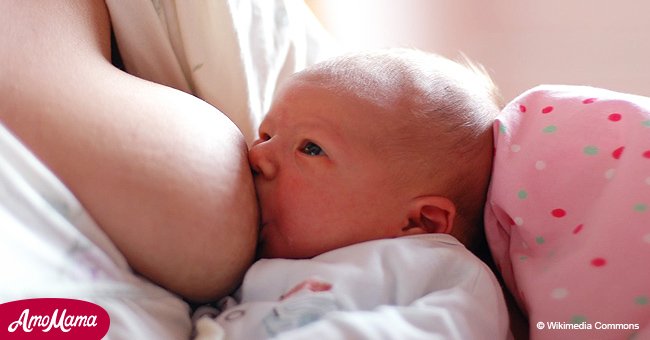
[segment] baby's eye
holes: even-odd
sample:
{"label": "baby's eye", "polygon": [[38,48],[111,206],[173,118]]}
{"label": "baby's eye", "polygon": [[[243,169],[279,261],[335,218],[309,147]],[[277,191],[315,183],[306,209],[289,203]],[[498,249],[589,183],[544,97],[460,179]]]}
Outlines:
{"label": "baby's eye", "polygon": [[320,156],[325,155],[325,153],[322,149],[321,147],[314,143],[308,141],[300,148],[300,152],[310,156]]}

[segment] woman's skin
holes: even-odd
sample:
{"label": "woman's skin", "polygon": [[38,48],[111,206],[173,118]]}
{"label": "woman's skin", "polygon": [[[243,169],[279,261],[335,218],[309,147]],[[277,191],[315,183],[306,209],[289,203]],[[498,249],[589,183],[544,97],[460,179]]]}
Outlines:
{"label": "woman's skin", "polygon": [[124,255],[135,270],[158,284],[191,300],[204,301],[225,295],[234,288],[253,259],[257,235],[258,215],[254,189],[243,136],[227,118],[212,106],[188,94],[134,77],[115,68],[110,61],[110,22],[104,0],[45,1],[3,0],[0,4],[0,100],[0,121],[9,129],[67,185]]}

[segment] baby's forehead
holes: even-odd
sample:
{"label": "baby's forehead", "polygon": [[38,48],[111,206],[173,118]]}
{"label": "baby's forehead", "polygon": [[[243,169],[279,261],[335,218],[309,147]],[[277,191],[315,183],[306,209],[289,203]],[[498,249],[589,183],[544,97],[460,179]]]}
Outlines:
{"label": "baby's forehead", "polygon": [[393,77],[374,68],[364,67],[361,66],[353,70],[346,68],[337,69],[335,68],[308,68],[298,73],[293,76],[294,80],[307,82],[339,94],[354,94],[358,97],[372,103],[385,102],[390,99],[394,99],[404,95],[402,90],[406,87],[411,87],[412,82],[402,77]]}

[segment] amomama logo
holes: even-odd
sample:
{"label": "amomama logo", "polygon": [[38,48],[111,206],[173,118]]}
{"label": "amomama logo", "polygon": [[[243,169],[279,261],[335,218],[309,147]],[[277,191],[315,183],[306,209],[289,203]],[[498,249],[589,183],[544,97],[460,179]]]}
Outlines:
{"label": "amomama logo", "polygon": [[108,331],[110,323],[110,318],[107,312],[100,306],[90,302],[72,299],[54,298],[39,298],[14,301],[0,304],[0,338],[5,339],[101,339]]}

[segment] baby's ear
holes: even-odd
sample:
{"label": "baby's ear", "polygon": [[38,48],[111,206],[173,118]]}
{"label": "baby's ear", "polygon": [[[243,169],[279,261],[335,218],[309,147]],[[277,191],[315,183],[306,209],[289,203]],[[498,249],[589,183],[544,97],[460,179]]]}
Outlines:
{"label": "baby's ear", "polygon": [[445,197],[439,196],[422,196],[414,199],[409,209],[408,224],[402,228],[402,236],[427,233],[442,233],[449,234],[452,232],[454,219],[456,214],[456,208],[452,201]]}

